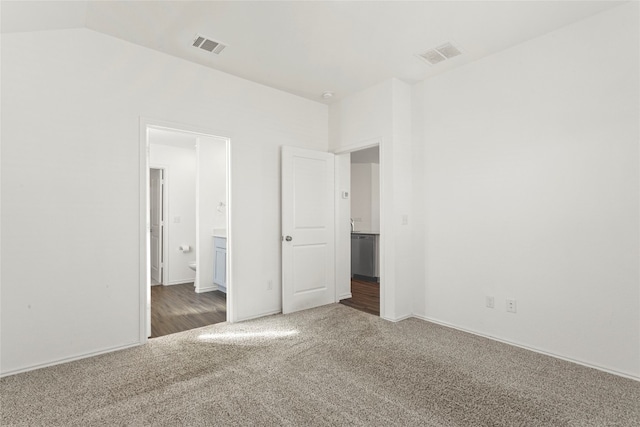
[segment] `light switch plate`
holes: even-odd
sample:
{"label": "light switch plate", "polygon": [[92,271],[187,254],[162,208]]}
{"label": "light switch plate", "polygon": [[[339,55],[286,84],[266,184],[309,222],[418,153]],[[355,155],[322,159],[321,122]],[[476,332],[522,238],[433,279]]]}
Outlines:
{"label": "light switch plate", "polygon": [[487,296],[485,297],[486,301],[486,307],[489,308],[494,308],[495,304],[494,297],[492,296]]}

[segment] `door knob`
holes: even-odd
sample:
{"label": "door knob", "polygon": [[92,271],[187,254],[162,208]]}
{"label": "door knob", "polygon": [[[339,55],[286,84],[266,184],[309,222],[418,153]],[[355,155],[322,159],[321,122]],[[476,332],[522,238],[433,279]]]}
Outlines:
{"label": "door knob", "polygon": [[287,236],[286,235],[285,240],[289,242],[290,241],[292,241],[292,237],[291,236]]}

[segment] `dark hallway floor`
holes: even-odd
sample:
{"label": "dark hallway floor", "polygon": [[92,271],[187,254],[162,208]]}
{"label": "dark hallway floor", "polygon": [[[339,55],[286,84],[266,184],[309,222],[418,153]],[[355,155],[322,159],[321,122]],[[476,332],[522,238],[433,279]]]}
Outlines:
{"label": "dark hallway floor", "polygon": [[379,283],[366,281],[352,278],[351,281],[351,286],[352,298],[341,300],[340,303],[365,312],[379,316],[380,298],[380,287]]}

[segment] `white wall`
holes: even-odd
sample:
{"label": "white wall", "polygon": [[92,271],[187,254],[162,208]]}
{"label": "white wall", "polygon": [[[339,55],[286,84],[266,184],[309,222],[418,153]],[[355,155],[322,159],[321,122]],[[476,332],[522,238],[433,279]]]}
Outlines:
{"label": "white wall", "polygon": [[[194,136],[194,146],[189,148],[155,144],[150,140],[149,160],[151,167],[158,166],[165,166],[165,180],[167,200],[165,199],[167,215],[165,222],[168,252],[164,256],[165,267],[163,284],[170,285],[192,282],[195,280],[195,272],[188,267],[188,263],[196,260],[196,153]],[[178,248],[183,245],[189,245],[192,249],[185,253]]]}
{"label": "white wall", "polygon": [[[425,179],[416,189],[415,198],[425,200],[420,206],[423,225],[424,302],[415,306],[421,316],[639,378],[640,374],[639,189],[639,64],[638,3],[630,3],[426,81],[415,87],[416,107],[421,110],[413,125],[422,127],[415,137],[423,138],[424,150],[416,179]],[[517,298],[517,315],[505,312],[505,298]],[[485,295],[495,296],[496,309],[485,308]]]}
{"label": "white wall", "polygon": [[376,232],[380,232],[380,168],[378,163],[372,163],[371,166],[371,231]]}
{"label": "white wall", "polygon": [[[412,313],[413,290],[416,274],[421,264],[416,262],[414,251],[415,242],[414,225],[416,219],[413,214],[413,188],[412,113],[411,86],[395,78],[392,82],[392,112],[393,116],[392,127],[392,144],[386,147],[386,161],[381,172],[381,187],[384,200],[381,204],[381,222],[384,221],[390,236],[382,236],[381,243],[387,237],[392,237],[394,246],[382,246],[381,250],[385,251],[387,258],[393,259],[393,277],[395,281],[395,300],[387,302],[392,305],[389,311],[394,313],[393,319],[399,319],[409,317]],[[383,177],[391,176],[392,180],[387,179],[383,182]]]}
{"label": "white wall", "polygon": [[217,285],[213,284],[214,270],[213,272],[214,254],[213,229],[226,229],[226,206],[221,207],[220,203],[226,204],[226,141],[222,139],[199,137],[197,144],[197,220],[197,259],[196,292],[205,292],[217,289]]}
{"label": "white wall", "polygon": [[372,227],[371,220],[371,164],[355,163],[351,163],[351,217],[354,222],[354,227],[356,231],[371,231]]}
{"label": "white wall", "polygon": [[[392,83],[390,79],[356,94],[344,98],[329,106],[329,149],[334,152],[353,151],[386,141],[390,141],[392,132],[391,108],[392,96]],[[350,248],[351,244],[351,238],[350,227],[343,226],[350,221],[351,199],[348,204],[343,202],[339,204],[336,232],[336,245],[337,249],[336,264],[338,294],[349,298],[351,294],[350,284],[351,260]],[[389,318],[384,302],[392,299],[395,284],[390,274],[388,281],[381,278],[381,317]],[[340,155],[336,157],[338,164],[338,181],[342,183],[348,182],[350,187],[350,163],[346,155]],[[343,257],[339,256],[340,248],[349,248],[349,252],[342,252]],[[387,260],[381,251],[380,264]],[[380,151],[381,163],[384,156],[381,146]],[[380,269],[386,270],[381,264]],[[382,296],[386,292],[389,296]]]}
{"label": "white wall", "polygon": [[287,145],[326,151],[328,143],[327,107],[322,105],[85,29],[3,34],[1,39],[2,131],[2,206],[1,369],[2,374],[137,344],[140,339],[140,270],[140,211],[139,177],[140,117],[173,122],[206,129],[231,138],[232,243],[235,249],[232,268],[236,321],[281,311],[280,287],[268,291],[267,280],[280,284],[280,146]]}
{"label": "white wall", "polygon": [[358,149],[379,142],[383,138],[388,139],[392,136],[392,80],[388,80],[379,84],[353,95],[344,98],[329,106],[329,148],[333,151],[340,151],[354,148]]}
{"label": "white wall", "polygon": [[[415,268],[411,263],[412,256],[411,207],[412,201],[411,196],[412,180],[411,95],[410,86],[396,79],[391,79],[375,86],[345,98],[330,106],[329,119],[330,149],[336,152],[360,149],[378,143],[380,144],[380,178],[381,194],[380,231],[381,317],[396,321],[412,314],[411,293],[413,285],[412,273]],[[337,246],[346,245],[351,235],[345,232],[337,237]],[[341,268],[341,263],[350,262],[339,258],[337,268]],[[406,215],[407,224],[403,226],[403,219]],[[340,221],[348,221],[348,216]]]}
{"label": "white wall", "polygon": [[353,218],[356,231],[379,232],[380,226],[379,181],[379,164],[371,163],[351,163],[351,218]]}

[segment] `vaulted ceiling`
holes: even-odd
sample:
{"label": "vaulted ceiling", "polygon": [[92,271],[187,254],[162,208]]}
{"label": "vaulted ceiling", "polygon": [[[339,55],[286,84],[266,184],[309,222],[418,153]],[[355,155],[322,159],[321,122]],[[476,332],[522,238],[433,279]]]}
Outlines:
{"label": "vaulted ceiling", "polygon": [[[37,31],[84,27],[171,55],[317,101],[328,103],[392,77],[413,83],[500,51],[623,3],[608,1],[320,1],[253,1],[4,1],[0,3],[2,33]],[[431,66],[416,55],[450,41],[462,51],[462,55]],[[191,46],[197,33],[228,45],[218,56]],[[320,95],[326,91],[334,92],[333,98],[323,99]]]}

